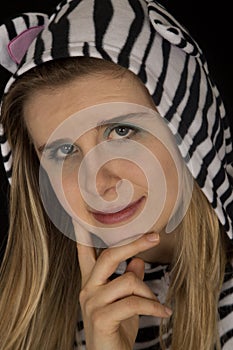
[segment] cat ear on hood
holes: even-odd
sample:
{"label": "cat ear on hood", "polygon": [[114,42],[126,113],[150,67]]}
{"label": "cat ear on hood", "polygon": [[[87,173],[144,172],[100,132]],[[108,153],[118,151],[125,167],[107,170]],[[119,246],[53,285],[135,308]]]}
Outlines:
{"label": "cat ear on hood", "polygon": [[[47,14],[39,13],[23,13],[18,16],[7,19],[0,27],[0,71],[1,75],[0,90],[4,90],[5,84],[11,76],[15,74],[21,62],[29,47],[33,41],[43,29],[49,18]],[[12,159],[10,147],[6,139],[2,125],[0,125],[0,136],[1,152],[7,176],[10,178],[11,174]]]}
{"label": "cat ear on hood", "polygon": [[0,65],[13,75],[15,73],[27,50],[33,41],[41,31],[44,27],[48,19],[48,15],[40,13],[24,13],[20,15],[9,19],[4,23],[0,27]]}
{"label": "cat ear on hood", "polygon": [[160,4],[153,0],[146,0],[147,4],[150,21],[156,32],[160,34],[161,36],[172,44],[179,47],[188,54],[194,56],[201,56],[202,53],[198,45],[189,34],[188,30],[183,26],[179,23],[177,21],[171,14],[168,14],[167,10]]}

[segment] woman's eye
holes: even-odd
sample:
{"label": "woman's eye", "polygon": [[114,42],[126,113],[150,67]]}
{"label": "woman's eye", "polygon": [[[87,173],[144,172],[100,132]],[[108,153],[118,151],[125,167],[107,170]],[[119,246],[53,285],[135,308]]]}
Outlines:
{"label": "woman's eye", "polygon": [[[117,139],[125,139],[129,138],[134,135],[138,132],[138,129],[134,127],[125,125],[119,125],[109,128],[105,131],[105,135],[108,139],[112,140]],[[106,136],[106,131],[108,130],[107,135]]]}
{"label": "woman's eye", "polygon": [[74,145],[70,144],[64,144],[66,145],[62,145],[59,150],[62,154],[67,155],[71,154],[72,153],[74,149]]}
{"label": "woman's eye", "polygon": [[51,150],[49,157],[50,158],[57,160],[63,160],[68,157],[74,155],[72,154],[76,153],[77,149],[74,144],[64,144],[56,148]]}

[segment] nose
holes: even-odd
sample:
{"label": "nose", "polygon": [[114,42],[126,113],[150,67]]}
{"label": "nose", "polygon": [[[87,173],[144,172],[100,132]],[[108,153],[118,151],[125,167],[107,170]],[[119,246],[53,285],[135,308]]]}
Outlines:
{"label": "nose", "polygon": [[117,162],[116,160],[108,161],[105,165],[100,165],[97,158],[95,162],[85,159],[83,165],[81,172],[83,172],[82,177],[84,180],[81,185],[82,185],[84,190],[91,194],[95,194],[99,196],[104,197],[104,199],[109,200],[113,199],[117,195],[116,190],[117,183],[121,180],[120,176],[117,173],[116,166],[113,164]]}
{"label": "nose", "polygon": [[117,163],[116,159],[108,162],[100,168],[97,174],[96,181],[96,185],[97,191],[101,197],[102,197],[106,200],[112,200],[116,199],[117,195],[117,185],[120,183],[121,179],[117,170],[116,163]]}
{"label": "nose", "polygon": [[119,161],[116,159],[111,159],[110,154],[108,154],[106,149],[99,144],[95,143],[92,143],[92,147],[89,142],[89,147],[83,149],[83,157],[81,165],[79,169],[79,185],[81,190],[85,193],[90,196],[98,197],[100,196],[107,201],[111,201],[117,198],[117,184],[122,180],[120,176]]}

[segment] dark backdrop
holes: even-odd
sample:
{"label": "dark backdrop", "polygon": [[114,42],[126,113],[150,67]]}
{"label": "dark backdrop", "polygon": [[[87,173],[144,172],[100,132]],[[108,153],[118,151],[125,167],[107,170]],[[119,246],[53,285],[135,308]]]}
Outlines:
{"label": "dark backdrop", "polygon": [[[230,120],[233,125],[233,91],[232,87],[233,77],[233,68],[231,48],[232,40],[232,20],[230,16],[232,12],[230,9],[230,2],[218,2],[194,0],[160,0],[161,4],[164,4],[175,16],[190,32],[200,45],[209,63],[209,69],[221,93]],[[0,25],[6,18],[14,16],[23,12],[28,12],[32,11],[43,12],[50,14],[59,1],[53,0],[40,1],[36,0],[32,1],[25,0],[17,1],[10,1],[10,8],[1,8],[0,15]],[[3,241],[3,253],[8,225],[7,206],[8,186],[2,165],[0,163],[0,245]],[[0,85],[3,84],[5,77],[4,71],[0,71]]]}

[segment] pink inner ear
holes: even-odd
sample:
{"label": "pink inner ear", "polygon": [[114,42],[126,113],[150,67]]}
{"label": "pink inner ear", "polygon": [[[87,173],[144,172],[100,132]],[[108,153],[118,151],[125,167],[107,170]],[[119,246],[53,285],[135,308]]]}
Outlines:
{"label": "pink inner ear", "polygon": [[26,52],[32,42],[41,31],[44,27],[44,25],[40,26],[36,26],[28,29],[19,34],[19,35],[9,42],[8,47],[8,51],[10,56],[15,63],[18,64],[20,63]]}

